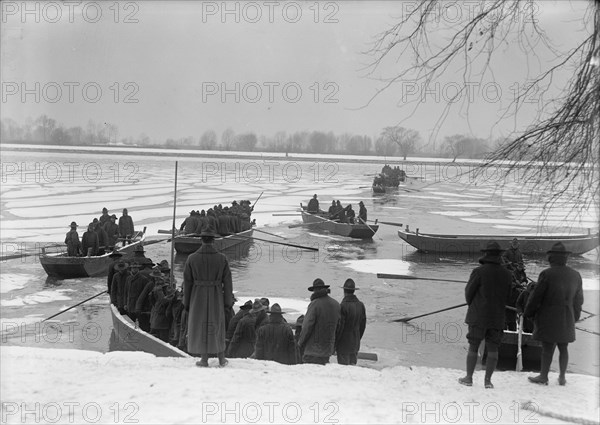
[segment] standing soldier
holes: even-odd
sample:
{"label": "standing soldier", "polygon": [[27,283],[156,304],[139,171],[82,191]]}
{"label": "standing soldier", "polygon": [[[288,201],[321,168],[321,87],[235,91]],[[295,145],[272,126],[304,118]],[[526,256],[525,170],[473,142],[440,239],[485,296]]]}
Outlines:
{"label": "standing soldier", "polygon": [[228,363],[224,355],[226,330],[225,329],[225,308],[231,308],[233,304],[232,276],[226,256],[216,251],[213,245],[214,239],[217,235],[209,230],[200,234],[202,241],[202,246],[187,258],[184,268],[184,308],[189,311],[188,324],[188,336],[187,351],[192,354],[201,356],[201,360],[195,364],[201,367],[208,367],[208,355],[216,352],[221,368]]}
{"label": "standing soldier", "polygon": [[251,311],[249,310],[248,314],[244,315],[238,323],[229,345],[228,350],[228,355],[233,358],[247,358],[253,355],[256,342],[256,331],[258,328],[255,324],[260,313],[264,312],[264,307],[257,298],[253,303]]}
{"label": "standing soldier", "polygon": [[107,287],[108,289],[107,291],[110,295],[111,291],[111,288],[113,277],[115,273],[115,267],[123,255],[123,254],[115,249],[111,254],[107,257],[111,258],[112,262],[109,266],[108,270]]}
{"label": "standing soldier", "polygon": [[81,242],[83,254],[85,256],[89,256],[87,255],[93,256],[97,255],[99,248],[99,240],[98,236],[94,230],[94,224],[89,222],[88,229],[82,236],[82,242]]}
{"label": "standing soldier", "polygon": [[67,246],[67,256],[79,256],[81,253],[81,243],[77,231],[78,226],[74,220],[70,225],[70,231],[66,233],[65,243]]}
{"label": "standing soldier", "polygon": [[363,201],[360,201],[359,204],[360,209],[359,210],[359,223],[366,223],[367,221],[367,210],[365,206],[364,205]]}
{"label": "standing soldier", "polygon": [[310,213],[320,213],[319,202],[317,198],[317,194],[314,194],[312,199],[309,200],[307,208],[307,212]]}
{"label": "standing soldier", "polygon": [[318,278],[313,281],[313,285],[307,289],[313,292],[311,296],[311,302],[308,307],[306,312],[300,337],[298,343],[299,348],[302,353],[303,350],[303,363],[309,363],[325,365],[329,362],[329,357],[333,354],[335,343],[336,328],[340,317],[340,307],[339,303],[328,295],[328,291],[329,285],[326,285],[322,279]]}
{"label": "standing soldier", "polygon": [[103,226],[110,221],[110,216],[109,216],[107,208],[104,207],[102,210],[102,214],[100,218],[99,219],[100,224]]}
{"label": "standing soldier", "polygon": [[104,226],[104,230],[106,231],[108,238],[108,246],[112,248],[115,247],[119,237],[119,227],[116,223],[117,218],[115,214],[111,215],[109,220]]}
{"label": "standing soldier", "polygon": [[340,305],[341,313],[336,339],[336,348],[338,364],[347,365],[357,365],[357,356],[360,349],[360,341],[364,333],[366,326],[366,310],[364,304],[358,300],[354,292],[360,288],[355,288],[355,282],[351,279],[347,279],[344,284],[344,297]]}
{"label": "standing soldier", "polygon": [[465,323],[469,326],[467,336],[469,347],[466,362],[466,376],[458,380],[461,385],[472,386],[472,377],[477,362],[478,350],[481,341],[485,339],[487,352],[486,372],[484,382],[485,388],[493,388],[491,377],[496,367],[498,359],[498,351],[502,338],[505,321],[505,308],[512,282],[512,274],[502,266],[501,254],[502,250],[497,242],[491,240],[482,251],[486,254],[478,261],[482,265],[474,269],[465,288],[465,296],[468,307]]}
{"label": "standing soldier", "polygon": [[189,214],[190,214],[183,222],[180,227],[180,232],[183,232],[183,234],[188,234],[195,233],[198,225],[198,219],[199,215],[196,211],[192,210]]}
{"label": "standing soldier", "polygon": [[113,276],[111,287],[110,297],[112,304],[116,306],[122,316],[126,314],[125,305],[125,287],[128,276],[128,266],[123,260],[119,260],[115,267],[115,272]]}
{"label": "standing soldier", "polygon": [[294,335],[291,328],[283,319],[284,312],[281,311],[279,304],[275,303],[269,311],[270,317],[268,323],[258,329],[255,348],[254,357],[259,360],[271,360],[283,364],[291,365],[296,364],[296,345]]}
{"label": "standing soldier", "polygon": [[568,343],[575,341],[575,322],[579,320],[581,314],[583,302],[582,279],[578,272],[566,265],[569,253],[562,243],[558,242],[547,253],[550,267],[542,271],[538,278],[538,282],[528,300],[524,312],[525,317],[534,317],[534,339],[542,342],[541,372],[538,376],[528,378],[530,382],[544,385],[548,385],[548,375],[554,352],[557,345],[559,349],[559,364],[560,372],[558,380],[560,386],[567,385],[565,376],[568,363]]}
{"label": "standing soldier", "polygon": [[136,262],[132,262],[130,265],[131,274],[127,279],[125,285],[125,303],[124,307],[128,315],[134,323],[138,319],[141,330],[148,332],[150,328],[149,323],[149,319],[146,315],[138,314],[136,310],[136,304],[149,279],[139,272],[140,268],[140,264]]}
{"label": "standing soldier", "polygon": [[134,226],[133,222],[132,217],[128,215],[128,210],[125,208],[122,213],[122,217],[119,218],[118,226],[119,228],[119,233],[121,237],[125,238],[124,243],[125,245],[125,241],[130,241],[133,236],[134,232]]}

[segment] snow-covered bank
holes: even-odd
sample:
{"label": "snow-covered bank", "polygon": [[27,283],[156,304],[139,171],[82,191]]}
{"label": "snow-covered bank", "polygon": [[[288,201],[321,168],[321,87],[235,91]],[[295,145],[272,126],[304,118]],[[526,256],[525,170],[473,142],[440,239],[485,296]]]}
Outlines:
{"label": "snow-covered bank", "polygon": [[341,423],[564,423],[558,417],[567,422],[598,423],[598,397],[599,377],[569,374],[567,387],[560,387],[556,382],[556,374],[552,374],[550,386],[542,387],[528,383],[525,373],[497,372],[494,377],[495,390],[483,389],[483,371],[476,372],[474,387],[462,387],[457,382],[463,371],[447,369],[393,367],[380,370],[331,364],[324,367],[313,365],[285,366],[270,362],[235,359],[224,369],[217,368],[215,359],[208,370],[195,367],[193,359],[157,358],[146,353],[116,352],[104,354],[88,351],[2,346],[1,353],[2,423]]}

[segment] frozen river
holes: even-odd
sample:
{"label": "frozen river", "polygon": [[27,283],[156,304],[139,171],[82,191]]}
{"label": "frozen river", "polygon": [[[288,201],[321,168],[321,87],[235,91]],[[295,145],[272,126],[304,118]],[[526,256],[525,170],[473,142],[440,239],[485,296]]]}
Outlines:
{"label": "frozen river", "polygon": [[[305,203],[316,193],[324,209],[335,199],[355,207],[362,199],[371,219],[399,223],[431,233],[515,234],[598,231],[598,219],[596,210],[575,218],[568,207],[555,207],[540,219],[544,196],[523,186],[517,179],[500,190],[497,176],[474,182],[468,168],[443,164],[411,164],[407,174],[420,178],[417,183],[384,195],[371,194],[372,175],[381,170],[381,163],[342,163],[331,159],[319,161],[195,158],[152,155],[50,152],[2,152],[1,226],[2,254],[63,241],[71,220],[80,224],[80,237],[87,223],[100,216],[103,206],[118,216],[127,207],[138,230],[145,226],[150,239],[163,238],[157,230],[170,228],[172,220],[175,159],[179,161],[176,223],[178,228],[190,210],[207,209],[215,204],[230,205],[232,200],[254,200],[264,192],[253,214],[259,229],[285,237],[287,241],[255,232],[256,237],[320,248],[318,253],[257,241],[226,255],[230,256],[236,294],[240,301],[266,296],[290,312],[288,322],[304,312],[310,293],[307,288],[317,276],[332,286],[332,296],[341,301],[343,280],[352,276],[360,289],[357,294],[367,307],[368,323],[361,351],[379,353],[378,367],[394,364],[463,368],[467,345],[464,307],[415,320],[412,324],[390,323],[391,319],[428,312],[464,302],[464,284],[429,281],[378,280],[375,273],[397,273],[441,279],[466,281],[478,258],[420,254],[397,237],[398,227],[382,225],[373,240],[359,241],[287,226],[301,222],[296,213],[301,202]],[[42,326],[37,322],[106,288],[106,278],[59,280],[48,278],[35,255],[1,262],[0,293],[3,344],[109,350],[111,326],[107,295],[57,317],[57,322]],[[571,346],[570,371],[599,376],[598,335],[577,331],[577,341]],[[585,310],[598,314],[598,249],[569,261],[584,276]],[[156,262],[170,258],[170,243],[149,244],[146,255]],[[527,274],[534,279],[546,265],[544,258],[526,258]],[[579,326],[598,333],[598,316],[583,321]],[[175,257],[175,276],[180,284],[185,256]]]}

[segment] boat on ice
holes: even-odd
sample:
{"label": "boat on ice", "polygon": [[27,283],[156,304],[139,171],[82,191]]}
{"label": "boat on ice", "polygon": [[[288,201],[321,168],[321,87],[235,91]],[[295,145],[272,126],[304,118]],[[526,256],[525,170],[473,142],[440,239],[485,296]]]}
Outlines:
{"label": "boat on ice", "polygon": [[[93,277],[106,275],[110,264],[114,262],[110,256],[111,251],[99,256],[82,256],[80,257],[68,256],[66,252],[47,253],[45,248],[42,248],[42,252],[39,257],[40,262],[48,275],[52,277],[63,279]],[[123,241],[119,241],[115,247],[117,251],[123,254],[122,259],[127,261],[133,257],[134,251],[137,246],[143,245],[146,235],[146,227],[143,231],[139,232],[131,239],[131,243],[127,244]]]}
{"label": "boat on ice", "polygon": [[[213,245],[217,251],[222,251],[244,243],[251,239],[253,234],[253,228],[238,233],[234,233],[230,235],[217,238],[214,239],[214,243]],[[175,250],[179,254],[190,254],[198,250],[202,244],[202,240],[200,236],[196,234],[190,235],[181,234],[176,236],[173,241]],[[158,233],[165,233],[163,230]]]}
{"label": "boat on ice", "polygon": [[418,250],[425,253],[462,254],[476,255],[487,245],[489,240],[496,240],[502,249],[508,249],[513,238],[517,238],[519,242],[519,249],[524,254],[545,254],[556,243],[560,241],[571,254],[580,255],[599,246],[599,233],[591,234],[588,230],[588,234],[543,236],[527,235],[462,235],[421,233],[418,228],[413,233],[407,225],[404,229],[397,230],[399,237]]}
{"label": "boat on ice", "polygon": [[314,229],[326,230],[337,235],[359,239],[371,239],[377,231],[379,226],[375,224],[375,225],[343,223],[336,221],[330,220],[327,213],[309,213],[306,211],[306,207],[301,204],[302,209],[301,213],[302,215],[303,223]]}

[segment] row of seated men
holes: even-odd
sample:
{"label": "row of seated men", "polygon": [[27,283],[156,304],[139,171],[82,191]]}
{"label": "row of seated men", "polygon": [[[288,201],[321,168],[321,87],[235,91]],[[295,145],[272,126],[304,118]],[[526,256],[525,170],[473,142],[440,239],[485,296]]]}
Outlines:
{"label": "row of seated men", "polygon": [[237,201],[233,201],[230,207],[224,207],[220,204],[208,209],[208,211],[196,211],[192,210],[189,215],[180,226],[180,231],[184,234],[199,234],[205,231],[209,231],[224,236],[249,230],[252,226],[251,219],[252,208],[249,200],[242,200],[238,205]]}

